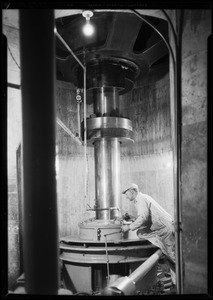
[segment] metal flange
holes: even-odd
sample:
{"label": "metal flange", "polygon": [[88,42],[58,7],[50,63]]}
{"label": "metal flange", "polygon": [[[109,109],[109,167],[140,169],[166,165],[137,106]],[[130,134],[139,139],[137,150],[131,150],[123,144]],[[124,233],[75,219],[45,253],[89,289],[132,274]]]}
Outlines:
{"label": "metal flange", "polygon": [[133,142],[134,140],[134,135],[132,125],[132,121],[126,118],[114,117],[95,117],[97,118],[93,118],[87,119],[87,139],[92,143],[100,139],[107,138],[118,138],[118,139],[121,143],[125,141],[129,141]]}

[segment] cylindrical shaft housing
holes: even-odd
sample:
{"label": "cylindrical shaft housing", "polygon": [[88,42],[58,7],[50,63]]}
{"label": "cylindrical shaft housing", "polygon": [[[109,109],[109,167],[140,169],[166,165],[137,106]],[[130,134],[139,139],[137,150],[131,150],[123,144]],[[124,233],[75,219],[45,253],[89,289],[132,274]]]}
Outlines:
{"label": "cylindrical shaft housing", "polygon": [[98,116],[119,116],[119,98],[118,89],[114,87],[100,87],[102,88],[98,88],[93,91],[94,103],[94,113]]}

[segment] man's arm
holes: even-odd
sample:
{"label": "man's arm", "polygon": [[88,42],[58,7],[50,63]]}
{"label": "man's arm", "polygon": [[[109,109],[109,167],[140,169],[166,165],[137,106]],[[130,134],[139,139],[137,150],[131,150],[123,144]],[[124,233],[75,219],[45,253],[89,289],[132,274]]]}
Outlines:
{"label": "man's arm", "polygon": [[144,225],[147,221],[149,217],[150,211],[149,207],[151,206],[144,200],[140,201],[139,199],[140,202],[139,202],[137,207],[138,211],[138,216],[134,222],[133,222],[129,225],[129,229],[134,231],[135,230],[139,228]]}

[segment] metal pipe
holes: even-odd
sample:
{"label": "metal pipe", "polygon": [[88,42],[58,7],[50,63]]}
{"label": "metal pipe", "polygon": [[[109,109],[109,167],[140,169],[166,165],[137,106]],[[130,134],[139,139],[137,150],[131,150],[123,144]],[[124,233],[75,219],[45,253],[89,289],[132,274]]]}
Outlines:
{"label": "metal pipe", "polygon": [[171,46],[167,41],[165,38],[157,28],[150,22],[143,17],[142,17],[140,13],[139,13],[135,10],[134,9],[131,11],[146,23],[153,28],[156,32],[162,39],[165,43],[171,55],[174,66],[175,64],[175,58],[174,53]]}
{"label": "metal pipe", "polygon": [[70,129],[57,117],[56,120],[58,125],[67,133],[81,145],[83,144],[81,140],[76,136],[75,137],[74,133],[72,133]]}
{"label": "metal pipe", "polygon": [[[162,11],[166,18],[170,26],[173,35],[174,41],[175,55],[170,44],[166,40],[162,34],[148,21],[141,16],[136,10],[132,10],[135,14],[149,25],[156,31],[166,44],[172,59],[174,87],[174,102],[170,101],[171,118],[172,126],[173,158],[174,180],[175,202],[176,213],[175,220],[175,231],[176,253],[176,271],[177,293],[182,295],[183,291],[183,268],[182,245],[182,227],[181,204],[181,140],[181,124],[177,121],[181,119],[181,55],[181,40],[182,28],[181,26],[183,22],[180,20],[179,24],[180,26],[179,35],[176,34],[172,23],[169,17],[163,9]],[[180,10],[181,16],[183,19],[183,10]]]}
{"label": "metal pipe", "polygon": [[161,10],[166,18],[166,19],[168,22],[170,26],[173,37],[174,38],[175,48],[176,54],[177,52],[177,36],[174,28],[173,23],[172,23],[170,18],[164,9],[161,9]]}
{"label": "metal pipe", "polygon": [[107,280],[109,283],[110,278],[109,267],[109,262],[108,249],[107,240],[107,236],[110,235],[117,234],[121,232],[121,231],[122,230],[110,233],[104,235],[105,239],[105,243],[106,255],[107,271]]}
{"label": "metal pipe", "polygon": [[[56,71],[55,64],[54,10],[23,10],[19,10],[20,28],[21,79],[22,85],[23,155],[23,186],[24,208],[24,257],[25,289],[28,294],[40,294],[53,295],[58,293],[59,283],[59,253],[57,211],[56,186],[55,155],[55,78]],[[40,119],[46,120],[40,123]]]}
{"label": "metal pipe", "polygon": [[80,112],[81,114],[81,108],[82,98],[80,94],[81,93],[81,89],[78,88],[76,91],[76,95],[77,109],[77,117],[78,133],[79,139],[81,139],[81,117]]}
{"label": "metal pipe", "polygon": [[[175,201],[175,207],[176,211],[175,218],[175,241],[176,245],[175,250],[176,261],[175,265],[176,273],[176,278],[177,294],[183,294],[183,268],[182,245],[182,232],[181,199],[181,158],[180,160],[181,152],[181,126],[178,126],[178,120],[181,120],[181,70],[181,49],[182,27],[183,20],[179,20],[179,32],[176,33],[174,27],[170,18],[166,12],[162,10],[170,26],[171,30],[174,40],[174,46],[176,57],[176,64],[173,64],[174,84],[174,105],[171,104],[171,118],[174,130],[174,134],[172,138],[174,148],[173,151],[174,179]],[[181,16],[183,17],[184,12],[181,9]],[[176,100],[179,99],[179,101]]]}
{"label": "metal pipe", "polygon": [[174,40],[174,46],[176,57],[176,64],[173,64],[174,84],[174,104],[171,103],[171,112],[172,128],[174,128],[173,135],[172,134],[173,148],[174,181],[175,199],[175,207],[176,211],[175,218],[175,238],[176,246],[175,250],[176,254],[176,277],[177,293],[182,295],[183,291],[183,268],[182,245],[182,232],[181,199],[181,124],[178,124],[178,120],[181,120],[181,99],[182,95],[181,88],[181,52],[182,30],[182,26],[183,20],[180,19],[183,18],[184,10],[180,10],[179,31],[176,33],[173,25],[171,20],[164,10],[162,10],[170,26],[171,30]]}
{"label": "metal pipe", "polygon": [[144,277],[150,270],[158,260],[162,254],[162,251],[159,249],[143,263],[132,273],[129,275],[129,279],[133,282],[137,283],[139,280],[140,279]]}
{"label": "metal pipe", "polygon": [[77,117],[78,131],[78,135],[81,140],[81,127],[80,112],[80,105],[81,105],[79,101],[77,103]]}
{"label": "metal pipe", "polygon": [[109,283],[110,278],[109,269],[109,260],[108,251],[107,240],[107,236],[105,233],[104,238],[105,236],[105,242],[106,256],[107,271],[107,280]]}
{"label": "metal pipe", "polygon": [[176,127],[175,133],[176,133],[174,138],[175,142],[174,158],[176,161],[176,176],[175,181],[177,194],[176,203],[176,228],[175,232],[176,246],[176,260],[177,294],[184,294],[183,287],[184,289],[183,276],[183,267],[182,242],[182,194],[181,189],[182,191],[181,168],[181,149],[182,141],[181,143],[182,133],[182,127],[181,123],[182,117],[182,112],[181,108],[182,102],[182,90],[181,86],[182,82],[181,66],[182,46],[183,19],[184,15],[184,10],[179,10],[180,15],[179,16],[179,21],[177,33],[176,56],[175,81],[175,101],[174,105],[175,105],[174,109],[175,119],[175,129]]}
{"label": "metal pipe", "polygon": [[148,272],[152,269],[159,259],[163,252],[159,249],[143,263],[132,273],[128,276],[118,278],[112,285],[107,287],[103,290],[101,294],[104,295],[112,295],[110,296],[117,295],[125,295],[123,296],[130,295],[134,295],[136,292],[136,286],[138,282],[139,281],[143,279]]}
{"label": "metal pipe", "polygon": [[84,89],[83,93],[84,95],[84,123],[83,121],[84,127],[84,151],[85,169],[85,206],[86,208],[87,198],[87,192],[88,176],[88,172],[87,155],[87,132],[86,115],[86,106],[87,102],[86,87],[86,67],[85,54],[85,50],[84,52],[84,71],[83,75]]}
{"label": "metal pipe", "polygon": [[58,33],[56,28],[54,28],[54,32],[55,34],[67,49],[72,55],[83,69],[84,70],[85,68],[83,64],[82,63],[71,49],[64,40],[59,33]]}

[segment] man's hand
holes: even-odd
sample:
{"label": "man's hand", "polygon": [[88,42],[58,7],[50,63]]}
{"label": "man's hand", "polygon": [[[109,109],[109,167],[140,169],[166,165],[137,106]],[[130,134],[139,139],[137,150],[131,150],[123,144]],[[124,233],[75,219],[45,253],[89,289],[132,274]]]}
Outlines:
{"label": "man's hand", "polygon": [[122,232],[126,232],[130,230],[129,225],[123,225],[121,229]]}
{"label": "man's hand", "polygon": [[122,217],[124,221],[135,221],[135,217],[132,216],[127,213],[125,213]]}
{"label": "man's hand", "polygon": [[127,213],[125,213],[122,217],[123,219],[127,221],[130,220],[130,215]]}

